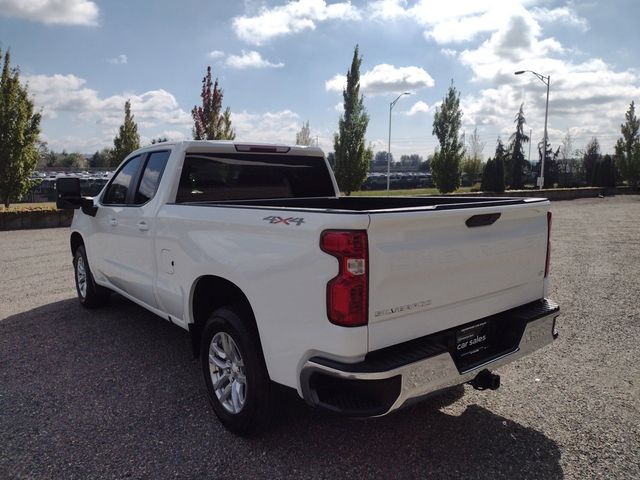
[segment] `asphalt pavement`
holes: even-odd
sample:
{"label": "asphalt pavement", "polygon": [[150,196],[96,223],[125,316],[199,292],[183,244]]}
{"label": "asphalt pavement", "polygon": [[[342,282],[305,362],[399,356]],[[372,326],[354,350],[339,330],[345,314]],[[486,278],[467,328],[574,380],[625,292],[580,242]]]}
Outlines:
{"label": "asphalt pavement", "polygon": [[282,394],[281,414],[272,430],[250,439],[235,437],[220,426],[207,401],[197,362],[192,357],[187,333],[116,295],[102,310],[86,311],[76,302],[67,229],[0,232],[0,478],[74,479],[113,478],[431,478],[640,478],[640,196],[622,196],[611,198],[554,202],[551,298],[561,303],[560,338],[553,344],[499,371],[503,384],[498,391],[477,392],[466,386],[379,419],[351,420],[309,408],[290,391]]}

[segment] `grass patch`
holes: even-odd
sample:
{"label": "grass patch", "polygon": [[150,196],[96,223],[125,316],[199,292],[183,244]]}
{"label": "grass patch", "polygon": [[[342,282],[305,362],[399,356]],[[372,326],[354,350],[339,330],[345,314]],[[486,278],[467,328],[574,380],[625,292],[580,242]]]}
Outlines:
{"label": "grass patch", "polygon": [[19,203],[11,204],[8,209],[3,206],[5,205],[0,205],[0,213],[5,212],[17,212],[40,211],[49,211],[56,210],[56,202],[42,202],[40,203]]}

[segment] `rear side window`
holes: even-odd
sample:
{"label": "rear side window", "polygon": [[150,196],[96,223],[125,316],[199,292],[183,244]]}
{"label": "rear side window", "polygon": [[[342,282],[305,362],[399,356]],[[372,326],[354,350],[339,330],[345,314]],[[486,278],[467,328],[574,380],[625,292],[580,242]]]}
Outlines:
{"label": "rear side window", "polygon": [[163,151],[150,153],[144,169],[140,183],[136,193],[134,203],[138,205],[144,204],[153,198],[157,190],[161,177],[170,154],[170,151]]}
{"label": "rear side window", "polygon": [[265,199],[313,197],[331,197],[335,196],[331,179],[324,160],[319,157],[261,154],[212,154],[187,152],[185,158],[176,200],[177,203],[212,201]]}
{"label": "rear side window", "polygon": [[126,204],[128,192],[131,187],[132,180],[138,172],[142,160],[142,156],[136,156],[127,161],[115,176],[107,189],[103,198],[103,203],[117,205]]}

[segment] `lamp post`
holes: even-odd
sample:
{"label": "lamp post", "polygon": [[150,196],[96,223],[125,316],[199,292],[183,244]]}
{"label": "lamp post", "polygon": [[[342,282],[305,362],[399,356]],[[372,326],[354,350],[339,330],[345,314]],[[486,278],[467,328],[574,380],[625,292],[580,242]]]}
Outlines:
{"label": "lamp post", "polygon": [[548,139],[547,125],[548,115],[549,98],[550,82],[550,76],[545,76],[533,71],[529,70],[523,70],[514,72],[515,75],[520,75],[527,72],[533,74],[547,86],[546,103],[545,114],[543,155],[541,161],[541,167],[539,181],[539,188],[542,189],[544,185],[544,168],[547,151],[546,151]]}
{"label": "lamp post", "polygon": [[390,149],[391,141],[391,130],[392,110],[395,105],[402,96],[412,94],[409,92],[402,92],[396,99],[390,103],[389,114],[389,135],[388,140],[387,163],[387,194],[389,193],[390,187],[390,169],[391,153]]}

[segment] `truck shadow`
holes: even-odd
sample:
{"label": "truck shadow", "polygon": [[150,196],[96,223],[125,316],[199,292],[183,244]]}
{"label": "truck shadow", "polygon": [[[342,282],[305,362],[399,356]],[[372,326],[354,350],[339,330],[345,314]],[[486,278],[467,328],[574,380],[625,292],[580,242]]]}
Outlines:
{"label": "truck shadow", "polygon": [[233,436],[220,426],[207,402],[197,362],[192,357],[187,333],[116,295],[107,307],[91,312],[82,309],[75,299],[60,301],[0,320],[0,431],[4,439],[0,444],[0,471],[11,477],[89,478],[93,477],[206,478],[229,476],[236,478],[361,478],[365,477],[402,478],[562,478],[559,447],[541,432],[495,414],[478,405],[470,405],[459,415],[444,414],[440,407],[458,400],[463,390],[458,388],[381,419],[351,420],[309,408],[289,389],[281,395],[281,412],[272,430],[247,440]]}

